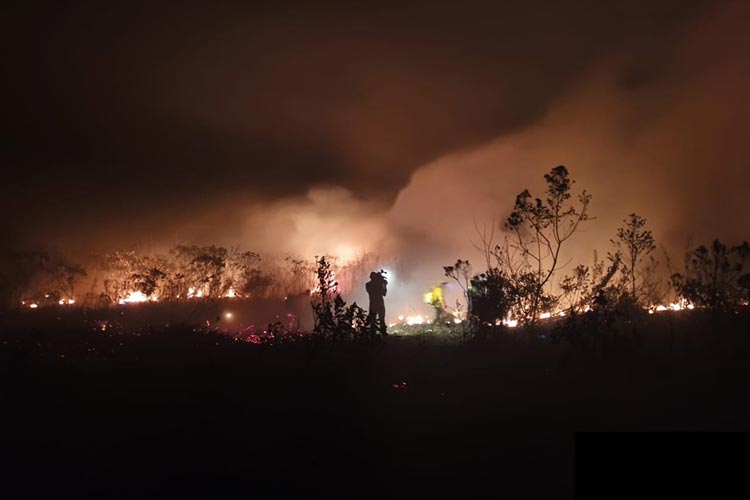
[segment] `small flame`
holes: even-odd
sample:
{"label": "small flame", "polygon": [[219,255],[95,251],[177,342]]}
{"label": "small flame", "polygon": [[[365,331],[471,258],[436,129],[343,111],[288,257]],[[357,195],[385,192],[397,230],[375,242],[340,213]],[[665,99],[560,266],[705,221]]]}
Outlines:
{"label": "small flame", "polygon": [[682,299],[678,301],[671,303],[667,305],[659,304],[655,306],[651,306],[649,309],[649,313],[652,314],[655,312],[671,311],[675,311],[692,310],[696,307],[691,303],[689,303],[686,299]]}
{"label": "small flame", "polygon": [[414,325],[421,325],[426,323],[427,322],[425,318],[421,315],[416,315],[414,316],[406,316],[405,319],[406,324],[411,326]]}
{"label": "small flame", "polygon": [[136,303],[140,303],[150,301],[156,301],[155,296],[150,298],[140,291],[132,291],[124,298],[118,301],[119,304]]}

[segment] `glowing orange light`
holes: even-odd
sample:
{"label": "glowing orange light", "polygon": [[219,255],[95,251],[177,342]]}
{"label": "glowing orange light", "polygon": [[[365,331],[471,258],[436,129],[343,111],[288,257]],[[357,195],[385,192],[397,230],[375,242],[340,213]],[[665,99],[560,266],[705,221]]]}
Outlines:
{"label": "glowing orange light", "polygon": [[148,299],[150,298],[140,291],[132,291],[125,298],[118,300],[119,304],[139,303],[146,302],[150,300],[155,301],[157,300],[154,298]]}

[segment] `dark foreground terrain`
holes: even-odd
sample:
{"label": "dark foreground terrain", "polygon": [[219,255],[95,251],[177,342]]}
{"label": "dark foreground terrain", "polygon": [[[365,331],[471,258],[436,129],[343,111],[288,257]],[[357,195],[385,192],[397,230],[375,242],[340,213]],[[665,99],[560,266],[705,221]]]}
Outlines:
{"label": "dark foreground terrain", "polygon": [[387,343],[301,340],[281,345],[258,345],[186,327],[118,334],[85,326],[7,326],[0,334],[0,453],[3,497],[101,497],[217,496],[268,497],[425,498],[431,496],[533,498],[552,492],[556,498],[572,498],[574,471],[574,435],[575,431],[744,430],[749,426],[750,345],[746,316],[718,317],[689,313],[656,315],[623,338],[599,346],[554,338],[549,327],[533,332],[507,331],[480,341],[461,342],[442,335],[428,334],[390,338]]}

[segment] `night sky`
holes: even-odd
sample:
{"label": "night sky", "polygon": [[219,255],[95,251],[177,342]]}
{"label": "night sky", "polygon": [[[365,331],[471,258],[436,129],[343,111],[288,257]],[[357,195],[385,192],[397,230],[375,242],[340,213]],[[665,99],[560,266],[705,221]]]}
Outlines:
{"label": "night sky", "polygon": [[605,246],[616,222],[635,210],[653,222],[656,238],[678,244],[693,236],[737,238],[749,230],[746,205],[750,66],[747,59],[749,9],[742,3],[680,1],[580,2],[567,6],[552,2],[423,3],[379,2],[370,8],[353,3],[276,2],[266,7],[213,2],[125,2],[117,8],[104,1],[73,5],[26,2],[23,7],[2,7],[3,93],[2,194],[6,244],[72,247],[158,244],[182,241],[242,243],[257,250],[334,251],[344,244],[403,254],[407,248],[451,260],[468,245],[473,219],[502,218],[524,187],[539,189],[542,175],[557,164],[566,164],[580,185],[594,193],[592,210],[602,223],[591,231]]}

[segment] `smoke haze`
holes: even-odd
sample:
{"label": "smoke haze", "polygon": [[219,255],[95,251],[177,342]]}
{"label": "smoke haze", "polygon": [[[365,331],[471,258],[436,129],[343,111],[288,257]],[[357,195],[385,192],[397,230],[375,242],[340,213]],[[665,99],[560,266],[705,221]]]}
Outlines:
{"label": "smoke haze", "polygon": [[14,70],[5,85],[10,99],[2,163],[15,174],[3,190],[4,228],[12,246],[53,245],[76,253],[121,247],[151,249],[182,242],[238,245],[261,253],[353,256],[368,249],[390,268],[403,295],[418,304],[425,288],[442,279],[442,267],[460,257],[479,262],[474,224],[497,224],[499,234],[517,193],[526,188],[541,195],[544,174],[557,164],[567,165],[578,188],[592,192],[592,220],[572,243],[568,257],[588,261],[594,248],[605,254],[619,221],[633,211],[647,218],[656,238],[678,259],[688,237],[698,242],[717,237],[736,243],[750,234],[747,210],[749,140],[742,124],[750,111],[749,8],[744,2],[642,4],[609,10],[596,1],[576,9],[544,8],[526,3],[490,12],[485,5],[458,16],[448,8],[408,8],[396,16],[387,8],[354,12],[336,5],[311,11],[305,7],[232,13],[228,7],[185,6],[181,12],[90,12],[80,8],[61,16],[32,9],[19,14],[37,23],[12,27],[5,36],[24,39],[23,50],[8,56]]}

